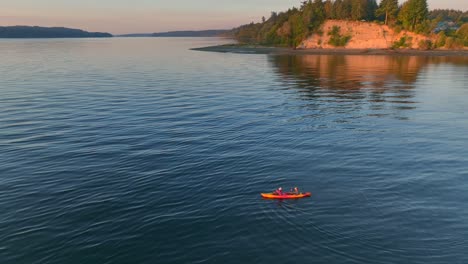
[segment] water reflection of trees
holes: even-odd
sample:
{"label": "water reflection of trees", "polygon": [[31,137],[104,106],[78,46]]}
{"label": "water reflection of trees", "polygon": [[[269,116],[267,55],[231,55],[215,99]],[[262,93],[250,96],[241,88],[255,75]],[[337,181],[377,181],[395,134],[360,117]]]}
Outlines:
{"label": "water reflection of trees", "polygon": [[293,87],[297,88],[302,99],[309,100],[309,104],[317,104],[321,102],[312,102],[313,98],[322,100],[345,101],[352,104],[354,109],[358,108],[362,110],[362,103],[367,104],[366,111],[368,115],[379,115],[383,112],[388,112],[389,108],[397,111],[399,116],[403,110],[410,110],[416,107],[414,99],[414,86],[422,69],[428,65],[449,63],[466,67],[468,61],[468,57],[436,57],[414,56],[360,56],[354,55],[350,56],[340,55],[281,55],[269,57],[270,62],[281,78],[289,83],[293,83]]}
{"label": "water reflection of trees", "polygon": [[404,84],[412,84],[417,80],[418,74],[423,67],[432,64],[448,63],[466,66],[468,62],[468,58],[464,57],[436,57],[414,56],[346,56],[342,55],[338,56],[328,55],[306,55],[296,56],[284,55],[282,56],[271,56],[270,60],[281,75],[288,77],[294,77],[298,79],[298,84],[313,86],[317,85],[323,88],[338,89],[345,89],[350,90],[364,88],[382,88],[389,82],[401,81]]}

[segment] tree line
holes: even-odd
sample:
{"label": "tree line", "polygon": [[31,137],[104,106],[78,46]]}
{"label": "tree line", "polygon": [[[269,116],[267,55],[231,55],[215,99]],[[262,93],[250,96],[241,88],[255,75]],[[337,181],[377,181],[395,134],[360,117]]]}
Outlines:
{"label": "tree line", "polygon": [[[408,0],[401,5],[398,4],[398,0],[382,0],[379,4],[374,0],[309,0],[303,2],[299,8],[291,8],[284,12],[272,12],[270,17],[267,19],[263,17],[261,22],[243,25],[237,28],[233,29],[232,33],[239,42],[244,43],[295,47],[313,33],[324,34],[320,31],[320,27],[326,19],[350,20],[359,21],[372,21],[388,25],[398,30],[406,30],[418,33],[426,34],[430,34],[436,26],[438,22],[448,20],[452,21],[460,26],[464,23],[468,22],[468,12],[464,12],[456,10],[428,10],[427,0]],[[454,32],[450,33],[455,36]]]}

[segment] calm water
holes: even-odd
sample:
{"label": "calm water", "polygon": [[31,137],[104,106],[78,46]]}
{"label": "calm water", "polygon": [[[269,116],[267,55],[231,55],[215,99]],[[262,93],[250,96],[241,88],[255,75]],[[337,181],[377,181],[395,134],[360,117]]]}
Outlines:
{"label": "calm water", "polygon": [[[217,44],[223,41],[215,39],[115,39],[75,40],[0,40],[0,263],[88,263],[293,263],[468,263],[468,57],[448,58],[365,56],[277,56],[212,53],[191,51],[187,48]],[[311,198],[291,201],[262,200],[258,194],[280,186],[287,188],[297,186],[314,194]]]}

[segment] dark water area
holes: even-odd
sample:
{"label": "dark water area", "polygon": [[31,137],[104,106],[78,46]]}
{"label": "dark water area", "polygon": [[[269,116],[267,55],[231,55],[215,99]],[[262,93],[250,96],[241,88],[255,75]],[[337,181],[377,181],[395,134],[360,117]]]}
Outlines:
{"label": "dark water area", "polygon": [[[333,56],[327,55],[284,56],[212,53],[192,51],[188,48],[220,44],[220,39],[114,38],[110,39],[50,40],[0,40],[0,263],[255,263],[288,262],[329,263],[468,263],[468,84],[468,57]],[[312,197],[298,200],[264,200],[259,195],[280,186],[286,189],[296,186],[312,193]]]}

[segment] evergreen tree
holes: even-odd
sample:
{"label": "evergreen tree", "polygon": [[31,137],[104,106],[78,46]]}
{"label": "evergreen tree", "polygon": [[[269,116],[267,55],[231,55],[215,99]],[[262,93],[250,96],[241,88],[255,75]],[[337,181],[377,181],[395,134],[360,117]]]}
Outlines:
{"label": "evergreen tree", "polygon": [[428,6],[426,0],[409,0],[404,3],[401,9],[400,16],[400,20],[405,28],[413,31],[416,27],[416,25],[421,23],[427,19],[428,13]]}
{"label": "evergreen tree", "polygon": [[335,18],[338,19],[344,19],[344,8],[343,1],[341,0],[335,0],[333,4],[333,10],[335,10]]}
{"label": "evergreen tree", "polygon": [[396,18],[398,11],[398,0],[382,0],[378,8],[375,13],[378,17],[385,15],[385,25],[388,25],[388,21],[393,20]]}
{"label": "evergreen tree", "polygon": [[351,19],[351,12],[352,0],[335,0],[333,7],[334,7],[336,19],[340,19],[343,20],[347,19]]}
{"label": "evergreen tree", "polygon": [[325,14],[327,19],[334,19],[336,18],[335,13],[335,9],[334,9],[332,0],[327,0],[324,2],[324,6]]}
{"label": "evergreen tree", "polygon": [[343,6],[343,18],[341,19],[351,19],[351,13],[352,1],[354,0],[343,0],[342,4]]}
{"label": "evergreen tree", "polygon": [[309,29],[312,31],[316,31],[325,20],[326,18],[325,10],[325,6],[322,0],[314,0],[314,1],[311,5],[311,16],[309,20]]}
{"label": "evergreen tree", "polygon": [[364,19],[365,10],[365,6],[366,0],[352,0],[351,5],[351,18],[354,20],[361,20],[363,17]]}
{"label": "evergreen tree", "polygon": [[366,13],[367,13],[366,18],[369,21],[373,21],[375,18],[375,14],[376,10],[378,7],[376,0],[367,0]]}

